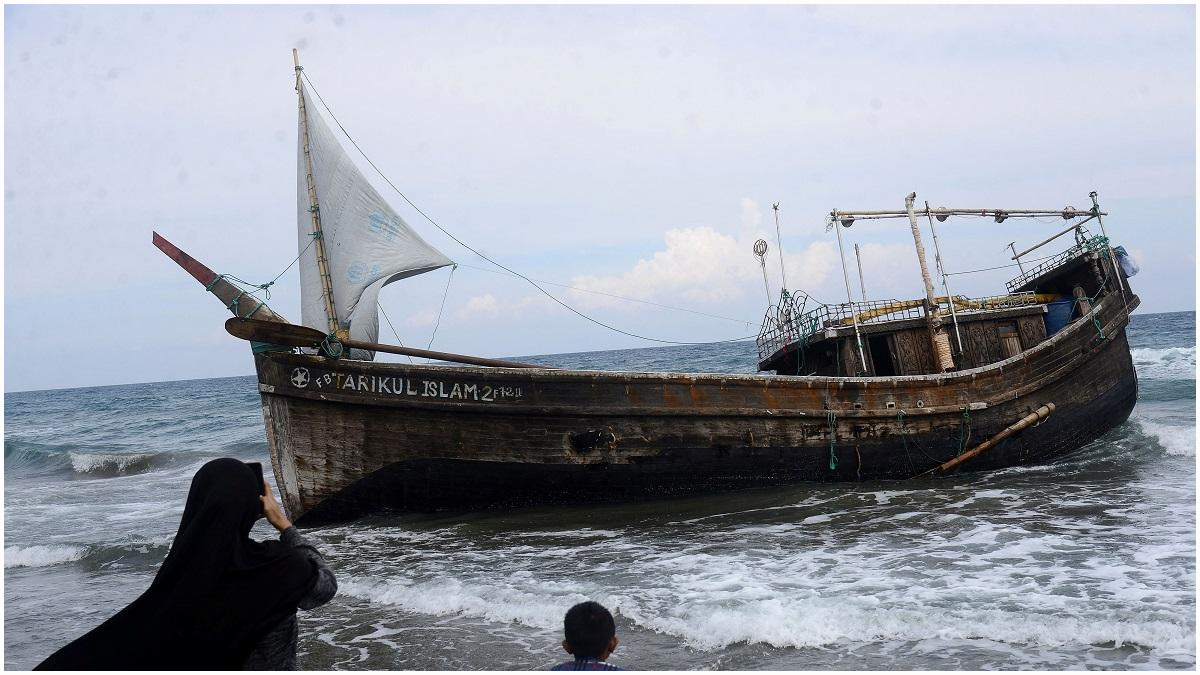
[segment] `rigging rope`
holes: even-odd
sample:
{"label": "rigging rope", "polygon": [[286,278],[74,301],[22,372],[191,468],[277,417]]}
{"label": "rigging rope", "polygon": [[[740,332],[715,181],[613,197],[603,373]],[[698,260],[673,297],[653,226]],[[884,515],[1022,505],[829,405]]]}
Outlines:
{"label": "rigging rope", "polygon": [[[603,292],[540,279],[533,279],[539,283],[550,285],[585,293],[595,294],[631,302],[649,305],[666,309],[694,314],[707,317],[725,320],[745,325],[749,328],[753,326],[753,322],[726,316],[712,314],[681,307],[669,305]],[[467,268],[494,274],[499,274],[503,275],[508,273],[497,270],[460,263],[460,265]],[[507,276],[517,276],[509,274]]]}
{"label": "rigging rope", "polygon": [[[404,347],[403,343],[388,316],[380,303],[376,303],[392,331],[395,338],[400,346]],[[416,365],[411,356],[406,356],[411,364]]]}
{"label": "rigging rope", "polygon": [[426,349],[431,349],[438,329],[441,321],[450,284],[454,274],[458,267],[458,265],[454,264],[448,277],[436,322]]}
{"label": "rigging rope", "polygon": [[[946,272],[946,276],[969,274],[980,272],[998,270],[1013,267],[1019,267],[1019,263],[1014,263],[993,267],[954,272]],[[1039,262],[1051,259],[1062,253],[1055,254],[1038,258],[1022,259],[1021,264],[1027,264]]]}
{"label": "rigging rope", "polygon": [[757,337],[753,335],[717,341],[710,343],[667,340],[645,336],[623,330],[586,315],[547,291],[530,278],[496,261],[470,246],[441,226],[411,200],[375,165],[344,127],[332,111],[308,76],[306,71],[301,70],[301,75],[308,84],[330,117],[358,152],[377,174],[411,207],[433,226],[464,248],[505,271],[526,281],[541,293],[559,305],[578,316],[596,325],[621,334],[639,339],[663,344],[686,345],[713,344],[748,340]]}

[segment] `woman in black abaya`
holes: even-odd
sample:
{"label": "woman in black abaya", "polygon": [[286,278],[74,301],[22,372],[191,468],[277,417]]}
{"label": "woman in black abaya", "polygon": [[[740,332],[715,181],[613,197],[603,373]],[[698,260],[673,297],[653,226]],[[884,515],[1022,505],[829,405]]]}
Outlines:
{"label": "woman in black abaya", "polygon": [[[260,485],[253,469],[237,459],[217,459],[202,466],[193,479],[177,535],[151,586],[135,601],[96,628],[55,652],[36,668],[45,670],[190,669],[294,668],[296,633],[295,613],[298,607],[310,609],[330,600],[337,585],[317,551],[302,540],[275,501],[268,486]],[[282,533],[279,541],[256,542],[248,537],[253,524],[263,514]]]}

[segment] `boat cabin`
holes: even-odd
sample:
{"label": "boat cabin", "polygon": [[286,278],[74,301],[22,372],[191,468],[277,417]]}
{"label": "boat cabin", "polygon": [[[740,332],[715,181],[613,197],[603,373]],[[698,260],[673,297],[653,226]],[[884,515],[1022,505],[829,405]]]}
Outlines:
{"label": "boat cabin", "polygon": [[[1091,310],[1093,302],[1104,294],[1124,290],[1126,276],[1116,258],[1125,251],[1111,251],[1106,236],[1092,236],[1080,222],[1013,258],[1017,259],[1071,231],[1075,234],[1075,245],[1027,269],[1021,264],[1020,275],[1006,283],[1006,295],[972,299],[957,294],[913,300],[851,302],[835,305],[822,304],[805,312],[805,297],[784,291],[779,304],[769,309],[758,337],[759,370],[798,376],[856,376],[883,377],[936,374],[980,367],[1010,358],[1039,344]],[[835,223],[846,217],[834,211]]]}

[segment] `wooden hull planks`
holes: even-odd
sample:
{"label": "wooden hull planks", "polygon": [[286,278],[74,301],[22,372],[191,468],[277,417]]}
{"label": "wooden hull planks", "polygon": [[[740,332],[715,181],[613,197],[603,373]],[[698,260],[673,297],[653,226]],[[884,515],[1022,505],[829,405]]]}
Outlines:
{"label": "wooden hull planks", "polygon": [[1032,349],[988,366],[939,375],[858,378],[636,373],[429,366],[340,360],[275,351],[255,355],[272,462],[283,500],[292,516],[304,522],[344,519],[383,506],[410,509],[500,507],[520,504],[627,500],[810,481],[850,481],[912,478],[993,436],[1048,402],[1056,406],[1053,414],[962,465],[962,470],[984,470],[1051,460],[1087,443],[1127,419],[1137,397],[1137,382],[1124,329],[1138,298],[1123,306],[1121,296],[1108,296],[1088,314]]}

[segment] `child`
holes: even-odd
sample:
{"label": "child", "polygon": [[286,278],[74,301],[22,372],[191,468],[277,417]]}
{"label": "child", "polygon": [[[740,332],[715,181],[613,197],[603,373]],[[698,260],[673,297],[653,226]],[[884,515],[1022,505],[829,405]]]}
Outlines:
{"label": "child", "polygon": [[564,620],[565,638],[562,644],[564,650],[573,655],[575,659],[555,666],[550,670],[622,670],[616,666],[606,663],[605,659],[617,648],[619,641],[615,634],[615,622],[610,612],[597,602],[589,601],[575,605],[567,612]]}

